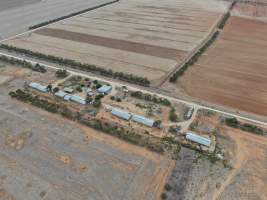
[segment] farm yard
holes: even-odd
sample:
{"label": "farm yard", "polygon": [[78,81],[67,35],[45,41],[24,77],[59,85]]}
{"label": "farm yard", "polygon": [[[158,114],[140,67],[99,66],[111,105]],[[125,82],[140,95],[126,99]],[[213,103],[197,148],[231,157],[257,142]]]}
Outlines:
{"label": "farm yard", "polygon": [[236,17],[231,17],[229,20],[222,33],[212,46],[200,58],[197,63],[190,67],[184,75],[177,80],[177,90],[183,91],[181,93],[186,94],[198,100],[202,100],[219,105],[225,106],[242,111],[263,116],[267,116],[267,87],[263,87],[267,85],[266,47],[267,31],[267,24],[261,21]]}
{"label": "farm yard", "polygon": [[154,86],[161,82],[194,48],[203,41],[219,21],[224,12],[226,12],[229,3],[220,1],[206,0],[197,1],[173,0],[153,2],[149,0],[143,1],[123,1],[119,2],[64,21],[49,26],[31,33],[9,40],[5,44],[31,50],[35,52],[71,59],[84,63],[95,65],[106,69],[110,69],[116,72],[122,72],[148,78]]}
{"label": "farm yard", "polygon": [[173,166],[173,161],[164,156],[134,145],[130,144],[91,128],[83,126],[74,122],[11,99],[8,94],[10,90],[22,87],[26,82],[33,81],[39,81],[44,84],[52,80],[56,81],[53,71],[49,71],[44,74],[33,72],[27,69],[15,67],[10,65],[6,66],[1,65],[0,88],[0,136],[1,140],[0,145],[1,150],[0,157],[0,199],[25,199],[29,200],[44,199],[66,199],[70,200],[99,199],[121,199],[134,200],[138,199],[151,200],[158,199],[168,176]]}

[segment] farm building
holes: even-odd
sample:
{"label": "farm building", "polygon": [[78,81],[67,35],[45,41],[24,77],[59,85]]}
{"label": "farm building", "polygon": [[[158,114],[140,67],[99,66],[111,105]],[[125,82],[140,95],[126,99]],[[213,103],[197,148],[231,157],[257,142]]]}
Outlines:
{"label": "farm building", "polygon": [[133,115],[132,118],[132,120],[138,123],[151,127],[153,127],[155,122],[154,120],[146,118],[142,116],[138,115]]}
{"label": "farm building", "polygon": [[69,101],[71,98],[73,96],[68,94],[64,96],[64,100]]}
{"label": "farm building", "polygon": [[97,90],[97,91],[102,94],[107,94],[112,90],[112,86],[104,85]]}
{"label": "farm building", "polygon": [[69,87],[65,87],[64,90],[64,92],[71,94],[74,92],[74,89]]}
{"label": "farm building", "polygon": [[37,90],[45,93],[48,92],[47,87],[34,82],[31,82],[29,85],[30,87]]}
{"label": "farm building", "polygon": [[204,145],[209,147],[211,145],[211,141],[210,138],[205,137],[189,132],[187,133],[186,134],[186,139],[190,140],[191,141],[195,142],[199,144]]}
{"label": "farm building", "polygon": [[60,90],[61,91],[56,92],[55,95],[56,96],[62,98],[63,98],[67,95],[69,94],[65,92]]}
{"label": "farm building", "polygon": [[111,110],[112,115],[116,116],[125,120],[130,120],[130,119],[132,115],[129,113],[116,108],[112,108],[112,112]]}
{"label": "farm building", "polygon": [[186,114],[185,117],[187,120],[191,118],[193,114],[194,110],[194,109],[195,108],[191,107]]}
{"label": "farm building", "polygon": [[84,105],[88,104],[87,103],[85,99],[81,97],[74,95],[73,94],[70,98],[71,101]]}

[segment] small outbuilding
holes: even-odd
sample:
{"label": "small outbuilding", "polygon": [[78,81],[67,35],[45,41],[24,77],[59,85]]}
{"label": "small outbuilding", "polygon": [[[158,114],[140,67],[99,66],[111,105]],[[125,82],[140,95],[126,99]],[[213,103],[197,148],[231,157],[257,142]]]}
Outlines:
{"label": "small outbuilding", "polygon": [[102,94],[109,94],[107,93],[111,92],[112,88],[112,86],[104,85],[97,89],[98,92]]}
{"label": "small outbuilding", "polygon": [[209,147],[211,144],[211,139],[207,137],[202,136],[189,132],[187,133],[186,134],[186,139],[199,144]]}
{"label": "small outbuilding", "polygon": [[47,87],[40,84],[39,83],[31,82],[29,85],[30,87],[44,93],[47,93],[48,91]]}
{"label": "small outbuilding", "polygon": [[116,108],[112,108],[112,112],[111,110],[112,115],[113,115],[122,119],[126,120],[130,120],[130,119],[132,115],[129,113],[122,110]]}
{"label": "small outbuilding", "polygon": [[72,94],[74,91],[74,89],[70,87],[66,87],[62,90],[65,90],[63,91],[69,94]]}
{"label": "small outbuilding", "polygon": [[153,127],[155,122],[154,120],[146,118],[142,116],[138,115],[133,115],[132,118],[132,120],[138,123],[145,125],[149,127]]}

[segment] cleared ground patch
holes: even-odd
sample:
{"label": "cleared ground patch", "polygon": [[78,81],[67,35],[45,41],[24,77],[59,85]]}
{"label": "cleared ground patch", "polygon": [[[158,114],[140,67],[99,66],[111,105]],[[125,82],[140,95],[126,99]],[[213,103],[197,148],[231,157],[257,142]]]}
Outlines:
{"label": "cleared ground patch", "polygon": [[169,0],[166,2],[145,0],[147,1],[121,1],[117,3],[50,26],[27,35],[10,40],[6,44],[43,53],[76,60],[85,63],[91,64],[118,72],[130,73],[140,76],[149,78],[154,84],[159,82],[197,46],[208,35],[220,18],[228,5],[226,2],[202,1]]}
{"label": "cleared ground patch", "polygon": [[194,66],[190,67],[183,77],[181,77],[177,83],[179,88],[183,88],[186,93],[193,97],[213,103],[230,107],[236,109],[264,116],[267,115],[267,85],[266,45],[267,35],[267,24],[263,22],[259,21],[235,17],[231,17],[228,22],[222,34],[211,48],[204,54]]}
{"label": "cleared ground patch", "polygon": [[9,0],[7,1],[0,1],[0,11],[7,10],[12,8],[16,8],[18,7],[27,5],[39,2],[42,0]]}

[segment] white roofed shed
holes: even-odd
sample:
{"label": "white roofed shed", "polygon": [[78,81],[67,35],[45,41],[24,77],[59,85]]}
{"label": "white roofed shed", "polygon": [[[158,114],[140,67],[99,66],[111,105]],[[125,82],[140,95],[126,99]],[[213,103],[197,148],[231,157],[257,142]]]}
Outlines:
{"label": "white roofed shed", "polygon": [[191,141],[194,142],[195,142],[202,145],[207,146],[209,147],[211,144],[211,139],[207,137],[202,136],[189,132],[187,133],[186,134],[186,139]]}

